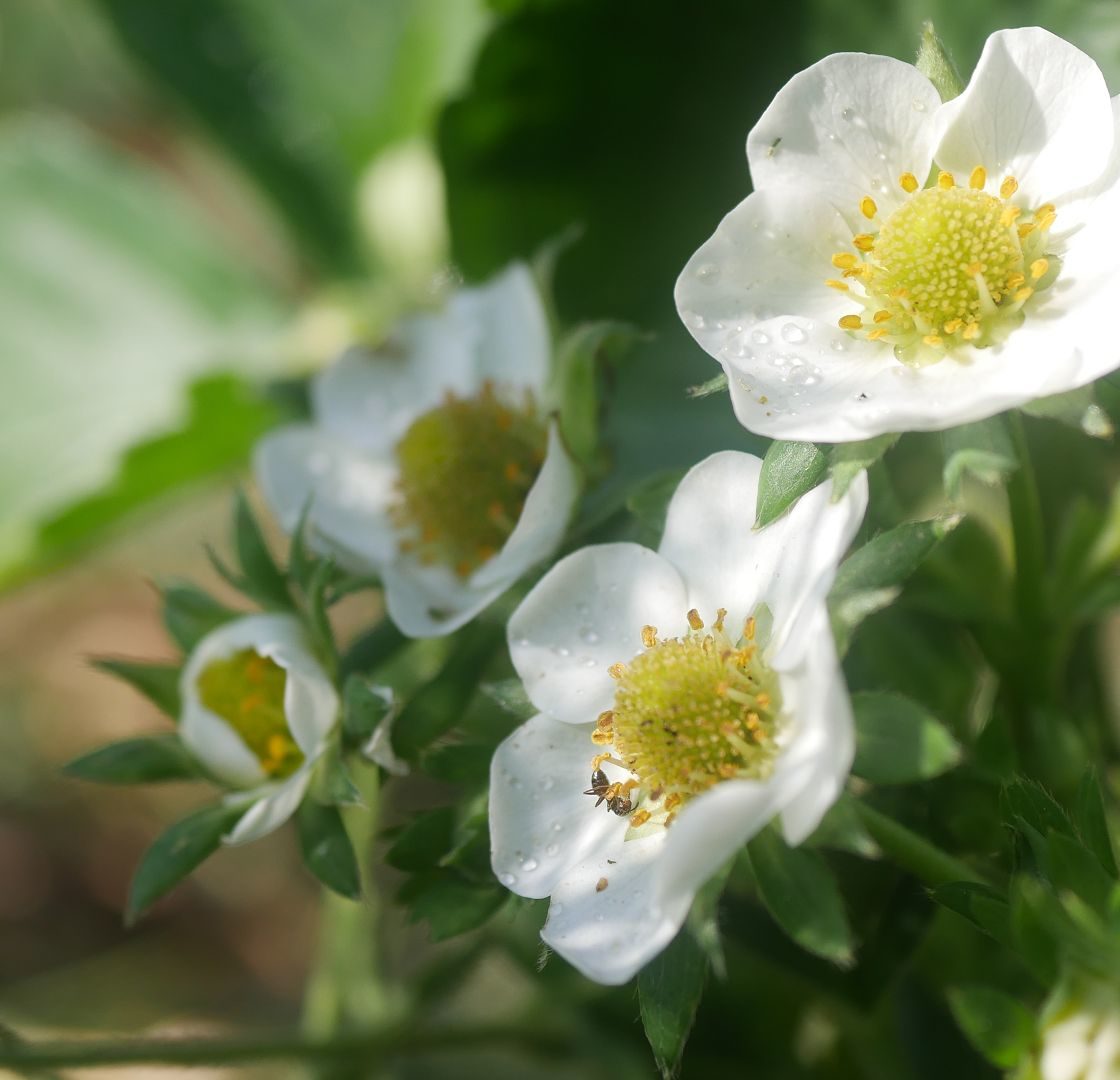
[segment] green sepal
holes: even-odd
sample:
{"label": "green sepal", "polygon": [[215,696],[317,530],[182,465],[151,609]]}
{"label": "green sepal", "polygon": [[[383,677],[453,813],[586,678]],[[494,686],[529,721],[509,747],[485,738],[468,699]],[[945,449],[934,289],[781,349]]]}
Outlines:
{"label": "green sepal", "polygon": [[179,689],[180,669],[177,665],[147,663],[122,659],[101,657],[92,659],[93,666],[114,676],[127,683],[151,701],[164,713],[177,722],[180,716],[181,706]]}
{"label": "green sepal", "polygon": [[1028,1010],[1014,998],[1000,990],[983,986],[963,986],[949,989],[948,997],[951,1010],[959,1026],[970,1042],[989,1062],[1002,1069],[1013,1068],[1028,1051],[1036,1039],[1036,1029],[1034,1018]]}
{"label": "green sepal", "polygon": [[812,443],[775,441],[771,444],[764,457],[760,475],[756,504],[754,528],[758,529],[768,525],[790,509],[800,498],[818,485],[827,474],[829,455]]}
{"label": "green sepal", "polygon": [[156,901],[177,885],[214,852],[247,810],[251,803],[244,801],[235,804],[222,803],[196,811],[167,829],[145,852],[133,876],[125,909],[125,924],[132,925]]}
{"label": "green sepal", "polygon": [[939,904],[960,915],[995,940],[1008,947],[1012,946],[1011,915],[1007,897],[987,884],[961,881],[936,885],[929,890],[931,898]]}
{"label": "green sepal", "polygon": [[856,757],[852,769],[853,773],[878,785],[901,784],[930,779],[955,767],[961,761],[961,747],[947,729],[920,704],[898,693],[867,691],[852,695],[857,741]]}
{"label": "green sepal", "polygon": [[479,691],[487,698],[498,706],[502,712],[520,722],[527,719],[539,712],[529,699],[522,682],[519,678],[513,677],[506,679],[479,684]]}
{"label": "green sepal", "polygon": [[162,618],[167,631],[185,653],[191,652],[205,636],[226,622],[242,614],[229,608],[195,585],[185,582],[174,582],[160,586],[163,603]]}
{"label": "green sepal", "polygon": [[484,924],[503,907],[510,894],[495,883],[487,884],[475,884],[466,880],[455,870],[441,868],[413,876],[399,889],[398,898],[408,909],[411,922],[427,920],[431,942],[439,942],[468,932]]}
{"label": "green sepal", "polygon": [[1075,812],[1075,823],[1085,845],[1095,856],[1105,872],[1115,878],[1120,877],[1111,838],[1100,781],[1095,769],[1091,766],[1086,769],[1078,788]]}
{"label": "green sepal", "polygon": [[309,797],[326,806],[361,806],[364,801],[360,791],[352,779],[348,770],[340,743],[334,738],[315,764],[309,791]]}
{"label": "green sepal", "polygon": [[645,478],[631,490],[626,500],[626,508],[640,524],[654,545],[660,538],[663,532],[669,504],[686,471],[681,469],[669,469]]}
{"label": "green sepal", "polygon": [[417,815],[397,832],[384,857],[387,864],[399,870],[412,873],[428,870],[438,866],[452,846],[455,827],[455,811],[453,807],[444,806]]}
{"label": "green sepal", "polygon": [[301,851],[305,865],[324,886],[346,899],[357,900],[361,897],[361,882],[359,868],[352,844],[339,811],[336,806],[328,806],[309,798],[305,798],[295,816]]}
{"label": "green sepal", "polygon": [[915,64],[916,68],[930,80],[944,103],[960,95],[964,88],[964,83],[945,46],[936,33],[932,21],[928,20],[923,23],[920,42]]}
{"label": "green sepal", "polygon": [[346,741],[352,745],[361,746],[366,744],[386,717],[391,714],[395,706],[391,690],[374,684],[359,675],[353,674],[346,679],[343,689],[342,731]]}
{"label": "green sepal", "polygon": [[842,792],[829,809],[814,832],[805,842],[808,847],[844,851],[862,858],[873,859],[880,858],[883,852],[863,823],[855,809],[853,797],[847,792]]}
{"label": "green sepal", "polygon": [[707,957],[697,941],[687,928],[683,928],[666,948],[642,969],[637,979],[640,1014],[644,1030],[663,1080],[669,1080],[677,1074],[683,1054],[703,993],[709,965]]}
{"label": "green sepal", "polygon": [[727,373],[722,373],[709,379],[702,383],[691,386],[687,389],[688,398],[701,399],[718,393],[729,392],[729,383]]}
{"label": "green sepal", "polygon": [[242,589],[264,607],[286,611],[292,609],[292,599],[285,576],[278,567],[269,549],[261,529],[250,507],[244,492],[238,491],[235,497],[234,522],[234,544],[243,578]]}
{"label": "green sepal", "polygon": [[1019,461],[1005,417],[997,416],[991,418],[949,429],[942,434],[943,460],[942,478],[946,493],[954,502],[959,500],[964,479],[967,474],[986,485],[1002,484],[1019,466]]}
{"label": "green sepal", "polygon": [[888,433],[870,439],[857,442],[835,444],[829,452],[829,473],[833,483],[831,497],[833,502],[839,501],[846,493],[852,482],[861,472],[869,468],[877,462],[893,447],[900,437],[898,433]]}
{"label": "green sepal", "polygon": [[65,765],[62,770],[67,776],[88,781],[112,784],[135,784],[196,779],[203,775],[202,770],[176,734],[125,739],[108,744],[81,756]]}

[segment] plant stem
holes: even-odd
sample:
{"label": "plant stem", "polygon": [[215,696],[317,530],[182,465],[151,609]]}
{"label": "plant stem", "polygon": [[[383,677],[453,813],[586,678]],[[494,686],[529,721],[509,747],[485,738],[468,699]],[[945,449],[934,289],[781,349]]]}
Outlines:
{"label": "plant stem", "polygon": [[1011,513],[1015,558],[1015,582],[1017,611],[1027,640],[1044,636],[1046,624],[1046,605],[1043,590],[1046,572],[1045,536],[1039,494],[1022,417],[1018,412],[1012,412],[1008,420],[1019,465],[1009,478],[1007,488]]}
{"label": "plant stem", "polygon": [[35,1070],[118,1066],[141,1063],[175,1065],[230,1065],[271,1060],[290,1059],[324,1063],[340,1063],[356,1060],[369,1063],[390,1055],[464,1049],[495,1044],[513,1045],[544,1055],[571,1055],[572,1033],[541,1027],[528,1021],[519,1023],[441,1027],[434,1029],[413,1026],[371,1033],[339,1035],[329,1039],[313,1039],[300,1034],[260,1035],[199,1040],[163,1038],[54,1041],[13,1045],[0,1042],[0,1068],[30,1072]]}
{"label": "plant stem", "polygon": [[906,827],[860,800],[854,800],[854,806],[862,822],[879,847],[898,865],[920,879],[926,885],[934,886],[957,881],[968,881],[987,884],[985,877],[960,860],[948,854]]}

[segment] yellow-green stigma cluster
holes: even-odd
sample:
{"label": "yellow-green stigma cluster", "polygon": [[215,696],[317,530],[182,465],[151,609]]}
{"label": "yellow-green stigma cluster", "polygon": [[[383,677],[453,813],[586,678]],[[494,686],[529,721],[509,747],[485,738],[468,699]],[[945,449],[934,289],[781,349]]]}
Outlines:
{"label": "yellow-green stigma cluster", "polygon": [[212,661],[199,675],[197,685],[200,701],[207,709],[226,720],[258,760],[263,771],[270,777],[284,778],[290,775],[302,764],[304,757],[291,735],[284,710],[285,670],[273,661],[251,649],[244,649],[224,659]]}
{"label": "yellow-green stigma cluster", "polygon": [[657,823],[670,825],[679,807],[720,782],[734,778],[764,779],[772,772],[778,749],[775,737],[780,725],[781,702],[777,675],[761,660],[755,640],[754,619],[748,619],[738,640],[733,640],[724,629],[726,612],[721,608],[709,629],[695,609],[687,613],[691,631],[682,637],[659,639],[655,627],[647,626],[641,631],[645,650],[629,663],[613,665],[609,672],[617,681],[613,708],[600,716],[591,740],[597,745],[611,748],[593,758],[593,770],[607,760],[629,771],[636,778],[613,786],[610,794],[628,797],[637,790],[631,826],[636,828],[653,819]]}
{"label": "yellow-green stigma cluster", "polygon": [[1023,307],[1035,292],[1049,286],[1057,275],[1057,260],[1047,253],[1049,231],[1055,219],[1055,208],[1048,203],[1029,213],[1010,201],[1019,187],[1014,177],[1004,177],[995,195],[988,191],[987,172],[980,165],[970,174],[968,187],[958,187],[952,173],[940,172],[930,185],[920,189],[915,175],[906,172],[898,182],[908,198],[882,221],[873,198],[865,197],[859,206],[870,230],[852,237],[853,251],[839,252],[831,260],[843,277],[825,282],[862,305],[863,313],[842,316],[838,325],[865,338],[892,344],[900,360],[921,365],[940,359],[946,351],[963,344],[982,347],[999,343],[1024,319]]}
{"label": "yellow-green stigma cluster", "polygon": [[448,566],[463,578],[499,551],[511,534],[521,514],[527,496],[544,461],[547,445],[547,429],[528,390],[518,404],[499,396],[489,381],[475,398],[461,398],[448,392],[442,404],[416,419],[396,446],[399,499],[392,511],[395,523],[409,534],[405,550],[415,550],[421,562]]}

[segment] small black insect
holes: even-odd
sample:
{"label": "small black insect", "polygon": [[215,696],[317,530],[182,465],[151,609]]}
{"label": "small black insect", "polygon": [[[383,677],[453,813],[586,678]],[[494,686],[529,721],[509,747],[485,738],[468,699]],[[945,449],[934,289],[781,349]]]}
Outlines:
{"label": "small black insect", "polygon": [[591,776],[591,787],[583,793],[597,797],[596,808],[605,801],[608,811],[619,816],[626,816],[632,812],[633,808],[631,800],[627,797],[617,793],[618,786],[610,782],[604,772],[600,769],[595,769]]}

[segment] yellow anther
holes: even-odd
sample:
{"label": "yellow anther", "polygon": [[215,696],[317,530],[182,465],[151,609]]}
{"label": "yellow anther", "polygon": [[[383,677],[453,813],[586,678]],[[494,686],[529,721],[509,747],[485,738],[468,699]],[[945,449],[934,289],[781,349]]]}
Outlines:
{"label": "yellow anther", "polygon": [[656,627],[647,624],[641,628],[641,639],[645,648],[653,648],[657,643],[657,631]]}
{"label": "yellow anther", "polygon": [[952,335],[958,332],[964,324],[963,320],[959,318],[955,318],[945,323],[943,327],[945,334]]}
{"label": "yellow anther", "polygon": [[1035,222],[1026,222],[1018,226],[1017,231],[1020,239],[1025,239],[1029,234],[1035,230],[1036,226]]}
{"label": "yellow anther", "polygon": [[969,182],[970,188],[977,190],[983,189],[986,184],[987,176],[986,171],[983,167],[978,165],[972,171],[970,175]]}
{"label": "yellow anther", "polygon": [[716,631],[722,632],[724,629],[724,624],[727,614],[727,609],[722,607],[717,609],[716,618],[713,627]]}
{"label": "yellow anther", "polygon": [[964,340],[969,341],[973,340],[980,335],[980,325],[976,322],[972,322],[966,326],[962,332],[962,336]]}
{"label": "yellow anther", "polygon": [[609,752],[596,755],[591,759],[590,767],[592,771],[598,770],[605,761],[609,760],[612,756]]}
{"label": "yellow anther", "polygon": [[919,183],[915,175],[909,172],[904,172],[899,178],[899,184],[904,191],[908,193],[913,193],[918,189]]}
{"label": "yellow anther", "polygon": [[1009,227],[1015,222],[1022,212],[1021,208],[1016,206],[1008,206],[1001,212],[1000,221],[1004,227]]}
{"label": "yellow anther", "polygon": [[849,252],[841,252],[833,255],[831,261],[833,266],[839,269],[846,270],[853,269],[857,264],[858,260],[856,256]]}
{"label": "yellow anther", "polygon": [[704,628],[704,622],[696,608],[688,610],[686,618],[692,630],[698,631]]}
{"label": "yellow anther", "polygon": [[1049,268],[1049,261],[1045,258],[1039,258],[1030,263],[1030,272],[1032,279],[1037,280],[1043,277]]}
{"label": "yellow anther", "polygon": [[769,694],[764,691],[756,695],[756,703],[759,708],[764,710],[768,708],[772,702]]}
{"label": "yellow anther", "polygon": [[861,251],[868,252],[872,250],[874,246],[875,237],[870,234],[859,234],[853,237],[853,245]]}
{"label": "yellow anther", "polygon": [[650,811],[642,809],[636,812],[630,817],[630,823],[632,828],[638,828],[644,825],[650,820],[651,816]]}
{"label": "yellow anther", "polygon": [[608,667],[608,674],[616,680],[621,678],[625,675],[627,668],[625,664],[621,662],[617,662]]}
{"label": "yellow anther", "polygon": [[613,742],[613,735],[611,731],[598,728],[591,733],[591,741],[596,745],[607,745]]}
{"label": "yellow anther", "polygon": [[878,212],[876,202],[869,196],[864,196],[860,203],[860,209],[862,214],[869,220],[874,218]]}
{"label": "yellow anther", "polygon": [[1026,286],[1014,293],[1013,299],[1018,303],[1025,302],[1033,294],[1034,290],[1031,286]]}
{"label": "yellow anther", "polygon": [[876,311],[873,318],[875,323],[881,323],[889,321],[892,317],[892,313],[886,309],[881,309]]}
{"label": "yellow anther", "polygon": [[955,185],[955,179],[952,173],[945,171],[940,171],[937,180],[938,187],[944,190],[952,189]]}
{"label": "yellow anther", "polygon": [[1008,276],[1005,282],[1005,286],[1009,289],[1014,289],[1026,283],[1026,278],[1024,274],[1017,272]]}
{"label": "yellow anther", "polygon": [[1055,211],[1052,208],[1045,211],[1036,213],[1035,218],[1035,224],[1039,230],[1046,231],[1051,227],[1056,217]]}
{"label": "yellow anther", "polygon": [[848,284],[840,280],[834,279],[827,279],[825,282],[826,286],[836,290],[846,292],[850,290],[850,288]]}
{"label": "yellow anther", "polygon": [[856,315],[847,315],[842,317],[838,321],[839,327],[848,330],[859,330],[862,326],[862,320],[860,316]]}
{"label": "yellow anther", "polygon": [[862,264],[858,266],[843,270],[843,278],[857,278],[863,276],[867,270]]}
{"label": "yellow anther", "polygon": [[943,345],[943,340],[941,336],[934,334],[924,335],[922,340],[927,346],[936,347]]}
{"label": "yellow anther", "polygon": [[867,336],[869,340],[875,341],[884,338],[888,335],[889,331],[886,327],[878,327],[868,332]]}
{"label": "yellow anther", "polygon": [[755,617],[752,615],[745,620],[744,626],[743,637],[749,641],[753,641],[755,637],[757,625]]}
{"label": "yellow anther", "polygon": [[1018,181],[1012,176],[1007,176],[1000,185],[1000,196],[1004,199],[1010,198],[1018,189]]}
{"label": "yellow anther", "polygon": [[603,891],[607,888],[609,883],[607,877],[600,877],[597,882],[595,888],[597,893]]}
{"label": "yellow anther", "polygon": [[598,728],[604,730],[608,729],[612,726],[614,713],[610,710],[606,710],[599,714],[596,723]]}
{"label": "yellow anther", "polygon": [[662,807],[667,811],[672,811],[678,808],[682,803],[683,799],[679,793],[673,792],[666,796]]}

